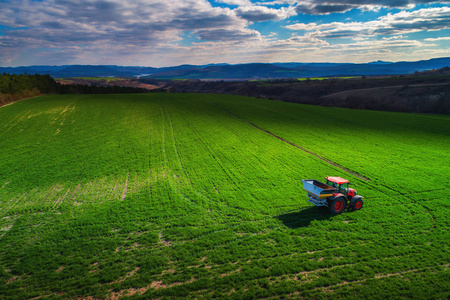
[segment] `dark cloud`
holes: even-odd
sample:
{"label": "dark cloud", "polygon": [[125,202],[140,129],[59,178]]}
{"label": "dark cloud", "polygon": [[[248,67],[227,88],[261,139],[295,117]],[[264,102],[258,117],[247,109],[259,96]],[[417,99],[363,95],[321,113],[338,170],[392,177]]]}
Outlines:
{"label": "dark cloud", "polygon": [[347,38],[353,38],[358,35],[363,34],[363,32],[355,30],[338,30],[334,31],[330,30],[331,31],[326,31],[318,35],[322,38],[328,39]]}
{"label": "dark cloud", "polygon": [[285,10],[281,10],[271,9],[266,7],[260,6],[256,6],[252,7],[241,7],[235,10],[237,16],[252,22],[259,22],[273,20],[286,18],[288,15]]}
{"label": "dark cloud", "polygon": [[[123,20],[121,12],[122,6],[120,3],[108,1],[98,1],[80,0],[76,1],[56,0],[53,7],[59,8],[66,13],[66,18],[71,20],[83,22],[95,23],[99,23],[120,22]],[[44,13],[48,13],[49,9],[41,11]],[[35,5],[39,8],[45,9],[46,8],[41,6]]]}
{"label": "dark cloud", "polygon": [[232,26],[236,23],[236,19],[230,16],[225,14],[221,14],[201,15],[189,13],[184,12],[184,13],[178,16],[174,19],[167,23],[168,28],[175,28],[183,30],[192,30],[202,28],[221,28],[225,27]]}
{"label": "dark cloud", "polygon": [[44,21],[46,22],[41,22],[40,25],[47,28],[59,29],[63,29],[67,28],[67,26],[59,22],[51,21]]}
{"label": "dark cloud", "polygon": [[355,7],[351,5],[344,5],[340,4],[334,5],[330,5],[326,4],[328,5],[316,5],[311,6],[299,5],[296,7],[296,11],[299,13],[305,14],[316,15],[326,14],[340,12],[345,12]]}
{"label": "dark cloud", "polygon": [[210,41],[232,41],[247,40],[250,38],[259,38],[260,36],[259,32],[252,30],[235,30],[217,29],[212,30],[200,30],[195,32],[198,37],[203,40]]}
{"label": "dark cloud", "polygon": [[[332,4],[334,5],[347,4],[359,6],[366,5],[384,6],[387,7],[402,7],[407,5],[411,3],[418,2],[414,0],[350,0],[334,1],[314,0],[313,3],[317,4],[315,5],[320,5],[324,3],[331,5]],[[437,2],[431,0],[427,2]]]}
{"label": "dark cloud", "polygon": [[401,8],[405,7],[409,5],[419,4],[442,3],[450,3],[450,0],[444,0],[440,1],[432,0],[367,0],[344,0],[340,1],[334,0],[312,0],[305,3],[305,1],[299,2],[297,6],[296,5],[296,10],[298,13],[314,15],[320,15],[334,13],[339,12],[343,13],[354,8],[359,9],[363,9],[367,7],[373,6],[393,8]]}
{"label": "dark cloud", "polygon": [[274,13],[264,13],[256,11],[246,11],[248,12],[237,11],[237,16],[238,16],[244,19],[254,22],[259,22],[264,21],[273,20],[277,19],[277,15]]}
{"label": "dark cloud", "polygon": [[111,11],[116,9],[119,5],[116,3],[105,1],[96,1],[94,5],[96,9],[103,10]]}

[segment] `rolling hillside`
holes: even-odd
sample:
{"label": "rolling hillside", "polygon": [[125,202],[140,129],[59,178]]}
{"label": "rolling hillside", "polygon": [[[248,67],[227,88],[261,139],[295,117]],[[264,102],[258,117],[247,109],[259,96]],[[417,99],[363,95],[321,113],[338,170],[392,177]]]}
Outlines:
{"label": "rolling hillside", "polygon": [[[0,108],[0,254],[0,296],[9,299],[86,299],[130,297],[167,298],[221,298],[240,299],[269,298],[422,298],[445,299],[449,297],[450,270],[448,181],[445,177],[450,171],[450,117],[446,116],[352,110],[295,104],[229,95],[191,94],[143,94],[139,95],[50,95],[22,101]],[[357,184],[358,193],[365,197],[363,210],[333,216],[308,202],[301,180],[313,178],[321,180],[327,175],[344,177]]]}
{"label": "rolling hillside", "polygon": [[406,74],[442,68],[450,65],[450,58],[445,57],[427,60],[407,62],[377,62],[356,64],[352,63],[251,63],[231,65],[227,64],[185,65],[158,68],[150,67],[103,65],[80,65],[46,66],[0,67],[0,73],[4,72],[13,74],[49,74],[56,78],[83,77],[104,77],[108,76],[117,77],[139,77],[163,79],[235,79],[276,78],[289,78],[327,76],[349,76]]}

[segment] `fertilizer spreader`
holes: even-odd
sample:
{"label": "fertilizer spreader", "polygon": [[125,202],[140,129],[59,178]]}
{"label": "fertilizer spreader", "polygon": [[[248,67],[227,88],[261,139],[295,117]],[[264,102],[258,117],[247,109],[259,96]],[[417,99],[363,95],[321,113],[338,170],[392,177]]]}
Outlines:
{"label": "fertilizer spreader", "polygon": [[363,197],[357,194],[356,190],[348,187],[351,183],[347,180],[339,177],[326,177],[326,184],[313,179],[302,180],[304,189],[308,192],[309,201],[317,206],[327,206],[333,215],[341,213],[348,207],[354,210],[360,210],[363,205]]}

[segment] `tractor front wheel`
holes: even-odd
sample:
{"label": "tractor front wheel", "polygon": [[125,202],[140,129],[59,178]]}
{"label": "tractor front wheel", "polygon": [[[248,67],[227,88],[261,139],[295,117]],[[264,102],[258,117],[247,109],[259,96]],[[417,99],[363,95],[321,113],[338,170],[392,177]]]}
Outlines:
{"label": "tractor front wheel", "polygon": [[338,214],[342,213],[345,209],[347,204],[345,199],[343,197],[339,197],[329,203],[329,209],[332,214]]}
{"label": "tractor front wheel", "polygon": [[353,210],[360,210],[363,206],[363,200],[361,199],[357,199],[354,201],[352,201],[352,206]]}

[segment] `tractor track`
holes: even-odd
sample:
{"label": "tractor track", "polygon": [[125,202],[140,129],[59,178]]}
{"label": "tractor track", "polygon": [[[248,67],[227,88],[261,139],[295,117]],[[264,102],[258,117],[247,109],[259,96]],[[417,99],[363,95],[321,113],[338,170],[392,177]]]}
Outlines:
{"label": "tractor track", "polygon": [[128,187],[129,180],[129,176],[130,172],[128,172],[125,185],[121,198],[122,201],[126,198]]}
{"label": "tractor track", "polygon": [[342,166],[321,156],[302,147],[279,136],[250,122],[237,116],[215,103],[210,103],[212,104],[232,117],[253,127],[280,140],[309,154],[313,156],[344,171],[365,181],[371,181],[370,179],[360,174]]}

